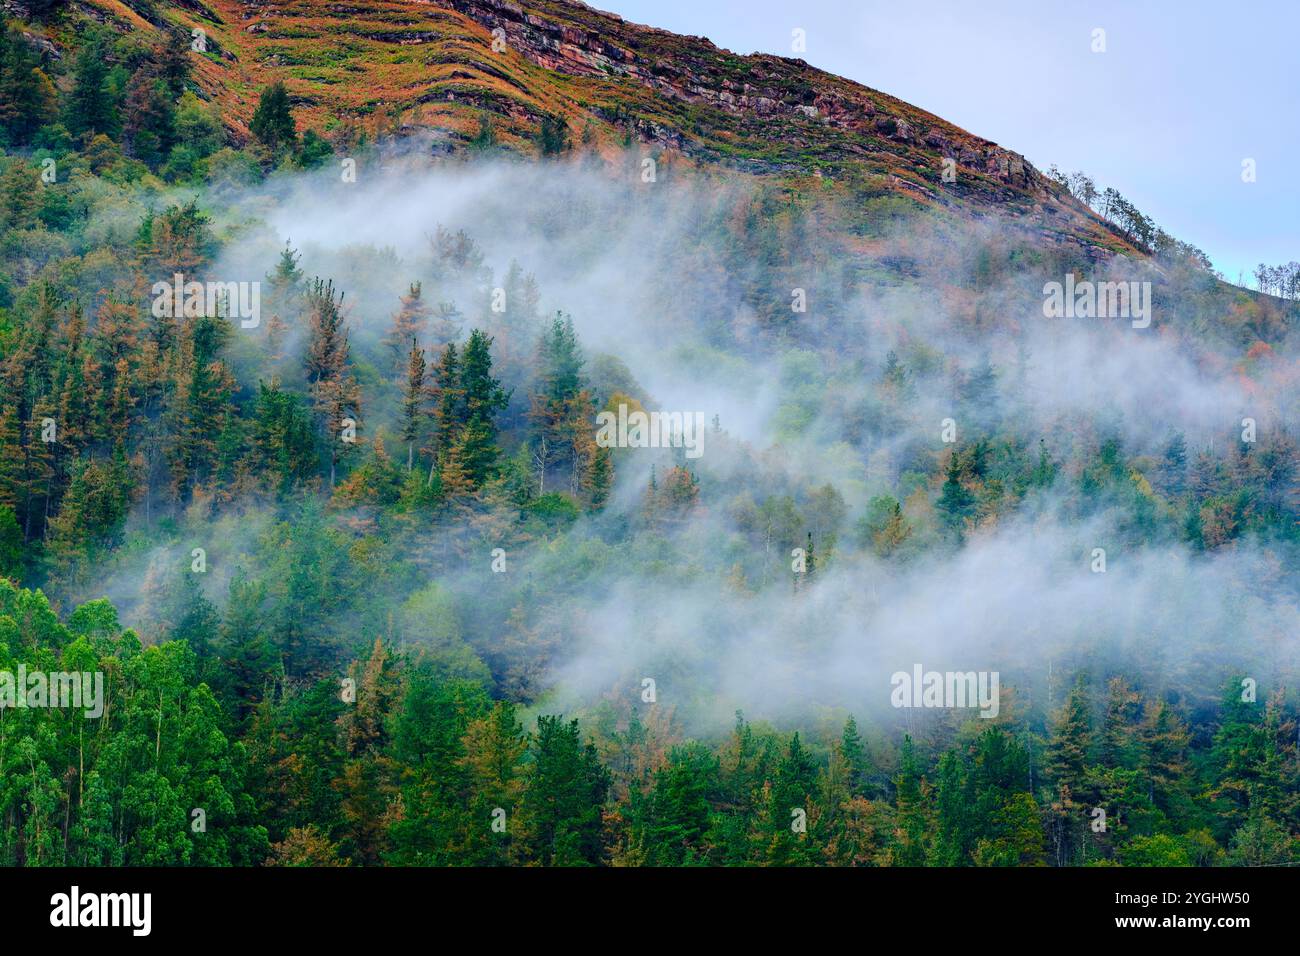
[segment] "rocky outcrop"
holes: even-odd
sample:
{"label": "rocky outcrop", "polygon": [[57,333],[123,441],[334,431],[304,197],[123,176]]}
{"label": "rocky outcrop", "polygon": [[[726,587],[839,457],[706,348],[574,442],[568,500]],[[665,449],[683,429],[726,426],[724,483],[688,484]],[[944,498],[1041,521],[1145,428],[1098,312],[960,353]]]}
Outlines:
{"label": "rocky outcrop", "polygon": [[545,69],[576,76],[629,78],[670,99],[709,106],[726,113],[764,121],[784,117],[798,122],[818,123],[852,136],[883,140],[952,158],[959,164],[1009,186],[1040,196],[1049,195],[1046,180],[1021,156],[883,94],[812,67],[802,60],[765,55],[737,56],[700,37],[685,37],[634,24],[570,0],[522,3],[511,0],[439,0],[502,37],[508,46]]}

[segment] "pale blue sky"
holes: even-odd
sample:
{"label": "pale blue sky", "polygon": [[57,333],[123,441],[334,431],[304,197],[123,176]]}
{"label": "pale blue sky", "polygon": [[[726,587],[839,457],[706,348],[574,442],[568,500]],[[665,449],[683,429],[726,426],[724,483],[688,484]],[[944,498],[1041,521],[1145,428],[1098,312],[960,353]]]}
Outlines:
{"label": "pale blue sky", "polygon": [[[1112,185],[1172,234],[1201,247],[1231,282],[1263,261],[1273,265],[1300,257],[1300,1],[1254,0],[1212,3],[1205,0],[1088,0],[889,0],[590,0],[630,21],[701,36],[737,53],[766,52],[792,56],[906,100],[1029,158],[1039,168],[1083,169],[1103,185]],[[791,53],[791,30],[806,30],[807,53]],[[1106,30],[1106,53],[1091,53],[1092,30]],[[1256,160],[1257,182],[1242,183],[1244,158]]]}

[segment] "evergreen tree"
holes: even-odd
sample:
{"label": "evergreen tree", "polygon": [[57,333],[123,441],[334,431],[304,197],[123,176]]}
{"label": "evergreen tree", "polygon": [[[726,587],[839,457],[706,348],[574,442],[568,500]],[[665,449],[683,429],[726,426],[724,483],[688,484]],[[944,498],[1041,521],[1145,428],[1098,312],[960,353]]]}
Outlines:
{"label": "evergreen tree", "polygon": [[[567,466],[571,491],[577,492],[594,462],[596,448],[592,434],[594,404],[587,389],[583,371],[585,361],[571,318],[558,313],[539,342],[536,362],[537,370],[529,415],[533,426],[533,447],[539,494],[544,492],[548,472],[557,464]],[[584,442],[582,435],[593,440]]]}
{"label": "evergreen tree", "polygon": [[1187,797],[1185,791],[1187,776],[1186,756],[1190,741],[1186,726],[1173,709],[1162,700],[1148,708],[1140,733],[1143,755],[1143,768],[1148,787],[1148,797],[1154,805],[1176,822],[1187,813]]}
{"label": "evergreen tree", "polygon": [[929,800],[929,789],[924,779],[914,743],[910,735],[905,735],[900,754],[899,770],[895,780],[896,800],[899,824],[892,850],[896,864],[903,866],[922,866],[926,860],[933,823]]}
{"label": "evergreen tree", "polygon": [[561,117],[543,116],[539,128],[536,139],[538,147],[542,156],[556,156],[568,151],[571,145],[567,123]]}
{"label": "evergreen tree", "polygon": [[73,68],[74,85],[68,101],[65,124],[70,132],[87,140],[95,134],[103,134],[114,138],[120,130],[116,97],[108,85],[109,75],[107,42],[97,34],[82,47],[75,60]]}
{"label": "evergreen tree", "polygon": [[422,418],[422,411],[426,394],[425,378],[426,374],[426,362],[423,349],[419,346],[415,338],[412,338],[407,367],[407,379],[403,402],[402,439],[408,443],[408,472],[414,468],[414,448],[420,434]]}
{"label": "evergreen tree", "polygon": [[644,855],[644,863],[654,866],[681,866],[699,858],[705,850],[704,842],[710,823],[711,802],[717,790],[719,769],[717,758],[703,745],[692,743],[672,748],[667,764],[656,771],[650,794],[633,825],[633,836]]}
{"label": "evergreen tree", "polygon": [[1178,432],[1171,437],[1163,453],[1159,471],[1161,484],[1166,493],[1174,497],[1181,496],[1186,488],[1187,458],[1186,442],[1182,433]]}
{"label": "evergreen tree", "polygon": [[524,838],[531,856],[542,865],[594,865],[603,861],[605,853],[602,831],[602,812],[608,793],[610,781],[609,772],[600,764],[594,744],[581,745],[577,720],[565,723],[558,716],[539,716],[533,751],[534,760],[523,800]]}
{"label": "evergreen tree", "polygon": [[1046,772],[1054,787],[1054,800],[1051,806],[1051,835],[1058,865],[1070,864],[1079,845],[1082,825],[1090,796],[1086,770],[1093,744],[1089,697],[1084,679],[1080,677],[1073,687],[1065,704],[1054,717],[1047,757]]}
{"label": "evergreen tree", "polygon": [[496,445],[497,431],[496,417],[508,404],[509,396],[492,373],[491,337],[476,329],[471,334],[460,357],[459,396],[463,402],[464,424],[453,441],[457,456],[471,486],[476,488],[495,474],[500,451]]}
{"label": "evergreen tree", "polygon": [[57,106],[55,89],[49,78],[41,68],[34,52],[16,23],[8,23],[0,31],[0,135],[5,143],[18,146],[28,145],[38,130],[53,119]]}
{"label": "evergreen tree", "polygon": [[300,254],[286,241],[285,248],[281,251],[274,270],[266,276],[267,288],[267,305],[271,314],[267,324],[267,344],[273,360],[278,362],[282,357],[281,349],[287,332],[298,320],[304,292],[304,275],[298,264]]}
{"label": "evergreen tree", "polygon": [[430,309],[421,301],[421,283],[416,282],[409,285],[409,293],[401,297],[401,308],[395,313],[390,330],[382,342],[391,351],[394,369],[400,369],[404,359],[408,357],[407,343],[421,339],[426,335]]}
{"label": "evergreen tree", "polygon": [[962,482],[962,476],[957,453],[949,456],[949,462],[941,494],[936,504],[943,527],[959,542],[963,539],[966,521],[974,514],[975,496]]}
{"label": "evergreen tree", "polygon": [[176,116],[167,81],[155,74],[153,66],[138,69],[127,86],[123,135],[131,155],[156,169],[169,154],[176,140]]}
{"label": "evergreen tree", "polygon": [[[464,391],[462,381],[460,356],[454,342],[449,342],[443,349],[433,375],[433,396],[434,442],[432,451],[435,462],[449,453],[467,419]],[[429,484],[433,483],[434,471],[431,466]]]}
{"label": "evergreen tree", "polygon": [[335,486],[337,465],[349,447],[344,438],[345,419],[358,420],[360,407],[360,390],[351,371],[347,328],[342,313],[342,294],[336,299],[332,283],[317,278],[307,296],[308,308],[309,338],[305,362],[305,369],[314,405],[330,455],[330,488]]}
{"label": "evergreen tree", "polygon": [[850,714],[846,720],[841,736],[840,749],[847,766],[849,786],[854,795],[866,795],[869,782],[868,777],[870,769],[868,756],[854,717]]}
{"label": "evergreen tree", "polygon": [[263,89],[259,101],[249,125],[249,130],[258,141],[277,157],[295,149],[297,145],[297,131],[287,91],[282,82],[277,82]]}

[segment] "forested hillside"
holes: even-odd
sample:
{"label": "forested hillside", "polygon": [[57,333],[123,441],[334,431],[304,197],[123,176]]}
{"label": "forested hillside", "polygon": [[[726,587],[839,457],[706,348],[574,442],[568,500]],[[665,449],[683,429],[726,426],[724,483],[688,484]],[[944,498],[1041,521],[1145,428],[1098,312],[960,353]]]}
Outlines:
{"label": "forested hillside", "polygon": [[[652,81],[630,69],[636,98],[579,117],[557,98],[590,94],[573,62],[512,61],[552,108],[473,101],[455,122],[339,124],[290,89],[326,75],[240,88],[189,43],[190,8],[113,8],[154,28],[125,31],[97,4],[8,6],[0,61],[0,673],[100,673],[103,713],[0,699],[0,862],[11,865],[539,865],[1199,866],[1300,864],[1300,519],[1294,269],[1262,266],[1274,296],[1226,285],[1201,253],[1086,177],[999,172],[1000,150],[971,147],[944,179],[941,144],[847,117],[798,145],[815,159],[751,155],[752,115],[736,130],[675,99],[657,119],[635,113]],[[1048,317],[1044,286],[1068,281],[1149,283],[1148,318]],[[914,669],[1000,674],[992,710],[897,702],[891,677]],[[598,414],[677,413],[669,448],[598,441]],[[490,43],[495,5],[445,4],[444,26],[475,15],[474,44]]]}

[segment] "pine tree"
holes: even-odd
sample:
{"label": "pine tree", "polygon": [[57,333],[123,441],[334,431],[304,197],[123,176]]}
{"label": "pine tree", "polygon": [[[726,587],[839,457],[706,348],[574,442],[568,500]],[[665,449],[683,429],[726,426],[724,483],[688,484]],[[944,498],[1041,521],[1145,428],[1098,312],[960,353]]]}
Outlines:
{"label": "pine tree", "polygon": [[574,434],[591,432],[591,403],[584,387],[583,369],[584,360],[571,318],[558,313],[539,342],[537,357],[537,376],[529,414],[533,427],[533,443],[538,479],[539,494],[544,491],[547,472],[556,463],[568,464],[571,487],[575,487],[583,465],[575,448]]}
{"label": "pine tree", "polygon": [[277,82],[263,89],[249,127],[250,132],[276,157],[297,148],[297,131],[286,88],[282,82]]}
{"label": "pine tree", "polygon": [[[767,862],[772,865],[810,865],[818,861],[820,844],[817,826],[817,813],[811,798],[816,789],[816,765],[796,732],[776,769],[770,790],[768,818],[772,831],[764,836],[768,846]],[[806,826],[801,833],[791,827],[794,820],[801,818]]]}
{"label": "pine tree", "polygon": [[1148,798],[1175,823],[1186,811],[1185,782],[1187,778],[1187,753],[1190,742],[1190,736],[1185,725],[1174,710],[1163,700],[1148,707],[1146,717],[1140,731],[1143,754],[1143,770],[1148,786]]}
{"label": "pine tree", "polygon": [[[496,444],[497,431],[496,416],[508,404],[509,396],[492,374],[491,337],[474,329],[459,358],[452,344],[447,345],[435,374],[437,431],[438,447],[445,450],[445,460],[454,462],[471,489],[475,489],[495,473],[500,452]],[[453,494],[445,473],[442,479],[448,494]],[[459,474],[453,483],[459,485]]]}
{"label": "pine tree", "polygon": [[26,146],[38,130],[54,118],[57,106],[55,89],[49,77],[40,67],[37,57],[16,23],[9,23],[0,29],[0,135],[6,143],[18,146]]}
{"label": "pine tree", "polygon": [[894,393],[901,396],[908,384],[908,378],[907,371],[899,359],[895,351],[891,350],[887,353],[886,362],[882,374],[882,382]]}
{"label": "pine tree", "polygon": [[219,357],[231,334],[230,324],[223,316],[192,319],[181,346],[181,372],[176,387],[176,401],[168,413],[172,423],[172,442],[168,452],[173,480],[173,493],[179,502],[187,500],[194,486],[212,475],[217,459],[217,439],[235,413],[230,401],[236,386],[234,377]]}
{"label": "pine tree", "polygon": [[406,343],[423,338],[427,332],[430,310],[421,300],[421,283],[416,282],[409,285],[409,293],[401,297],[401,307],[394,315],[390,330],[383,340],[383,345],[391,351],[394,370],[401,367],[403,358],[407,356]]}
{"label": "pine tree", "polygon": [[946,530],[959,542],[963,539],[965,524],[968,518],[974,513],[975,495],[963,485],[958,454],[950,454],[945,480],[940,497],[936,505],[940,512],[941,521]]}
{"label": "pine tree", "polygon": [[[171,206],[160,213],[149,212],[142,221],[136,240],[143,266],[148,270],[167,276],[178,273],[188,276],[209,261],[215,247],[215,240],[209,228],[210,218],[199,209],[195,199],[185,203]],[[181,317],[172,315],[172,322],[178,322]]]}
{"label": "pine tree", "polygon": [[72,92],[68,100],[65,124],[70,132],[88,141],[95,133],[114,137],[118,134],[120,126],[115,98],[108,84],[108,65],[106,43],[102,37],[96,36],[82,47],[74,63],[74,83]]}
{"label": "pine tree", "polygon": [[896,799],[899,825],[893,849],[895,864],[905,866],[922,866],[928,854],[929,835],[933,829],[932,814],[928,804],[929,789],[926,784],[912,738],[906,734],[901,748],[898,774],[895,779]]}
{"label": "pine tree", "polygon": [[545,866],[555,865],[598,864],[605,859],[602,812],[610,786],[610,773],[601,765],[594,744],[581,745],[577,720],[565,723],[559,717],[542,715],[538,719],[533,751],[534,758],[523,801],[522,828],[526,845],[533,859]]}
{"label": "pine tree", "polygon": [[188,54],[191,38],[186,34],[178,31],[165,35],[162,43],[154,52],[153,58],[157,66],[157,74],[164,83],[171,100],[175,101],[185,93],[187,83],[191,74],[191,66]]}
{"label": "pine tree", "polygon": [[1177,498],[1182,495],[1186,487],[1187,463],[1187,450],[1185,438],[1179,431],[1171,437],[1164,451],[1159,469],[1159,475],[1162,486],[1166,493]]}
{"label": "pine tree", "polygon": [[1141,716],[1141,696],[1133,691],[1122,676],[1109,680],[1106,708],[1099,740],[1098,756],[1103,767],[1132,769],[1138,764],[1137,739],[1138,723]]}
{"label": "pine tree", "polygon": [[510,396],[492,374],[493,362],[491,352],[492,338],[476,328],[471,333],[461,357],[461,387],[464,394],[466,421],[478,419],[491,425],[493,437],[495,437],[495,416],[508,405]]}
{"label": "pine tree", "polygon": [[656,770],[649,796],[633,823],[633,837],[644,854],[643,863],[652,866],[682,866],[706,851],[705,841],[710,822],[710,799],[719,787],[719,768],[717,758],[698,742],[673,747],[665,765]]}
{"label": "pine tree", "polygon": [[869,764],[865,748],[854,717],[849,714],[842,731],[839,749],[844,758],[848,773],[848,782],[851,792],[856,795],[867,795]]}
{"label": "pine tree", "polygon": [[123,135],[130,154],[155,170],[165,160],[176,140],[175,111],[166,82],[149,66],[138,69],[127,86]]}
{"label": "pine tree", "polygon": [[342,438],[345,418],[358,419],[360,410],[360,391],[350,367],[348,333],[342,314],[342,295],[336,301],[333,283],[316,278],[307,297],[308,305],[309,339],[305,361],[305,369],[315,410],[330,451],[330,488],[335,486],[337,465],[347,450]]}
{"label": "pine tree", "polygon": [[589,506],[593,511],[601,509],[608,499],[614,480],[613,456],[610,448],[595,446],[594,438],[592,444],[594,449],[591,460],[591,465],[586,474],[585,485]]}
{"label": "pine tree", "polygon": [[408,359],[406,388],[403,403],[403,422],[401,436],[408,445],[408,473],[414,468],[414,449],[419,436],[423,416],[422,412],[426,395],[426,363],[424,352],[413,336]]}
{"label": "pine tree", "polygon": [[283,360],[281,349],[289,328],[298,321],[303,293],[303,272],[298,266],[299,254],[287,241],[273,271],[266,276],[267,288],[267,305],[271,314],[266,328],[267,344],[273,363]]}
{"label": "pine tree", "polygon": [[436,476],[431,473],[428,485],[432,489],[436,478],[440,495],[450,500],[461,499],[471,494],[476,488],[466,461],[467,453],[462,442],[467,430],[462,430],[444,454],[439,457]]}
{"label": "pine tree", "polygon": [[463,316],[453,303],[447,302],[439,302],[433,316],[430,333],[433,346],[444,346],[458,340],[462,330]]}
{"label": "pine tree", "polygon": [[1083,812],[1091,796],[1087,775],[1088,762],[1093,743],[1089,698],[1084,680],[1080,676],[1072,689],[1066,702],[1053,719],[1045,770],[1054,787],[1050,828],[1057,865],[1068,865],[1074,862],[1074,856],[1081,842]]}
{"label": "pine tree", "polygon": [[[469,723],[462,737],[464,753],[460,763],[468,777],[470,790],[468,838],[465,862],[474,865],[506,865],[515,861],[514,838],[520,828],[510,826],[520,806],[524,789],[524,761],[527,750],[527,737],[517,719],[515,705],[507,701],[496,701],[490,713]],[[493,821],[497,809],[506,810],[507,828],[503,833],[485,825],[485,821]]]}
{"label": "pine tree", "polygon": [[28,540],[42,533],[52,513],[55,497],[55,442],[45,441],[45,422],[54,421],[57,430],[57,421],[53,417],[54,408],[47,398],[43,397],[36,401],[32,409],[32,417],[26,425],[23,446],[23,510],[25,517],[25,533]]}
{"label": "pine tree", "polygon": [[59,396],[58,416],[63,425],[62,445],[74,455],[93,440],[92,407],[86,384],[86,364],[88,353],[85,344],[85,321],[80,306],[73,305],[64,332],[64,348],[60,363],[61,369],[60,381],[55,388]]}
{"label": "pine tree", "polygon": [[[449,342],[443,349],[433,375],[433,396],[434,440],[432,455],[435,461],[448,454],[460,431],[467,420],[462,382],[460,357],[454,342]],[[432,484],[434,476],[432,466],[428,482]]]}
{"label": "pine tree", "polygon": [[948,867],[969,864],[973,836],[969,817],[973,811],[971,786],[964,762],[955,751],[944,752],[939,761],[936,800],[936,826],[933,846],[929,861],[931,865]]}

